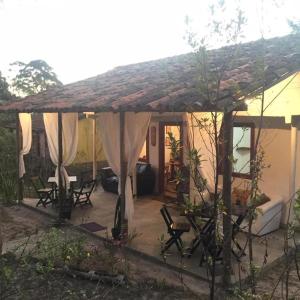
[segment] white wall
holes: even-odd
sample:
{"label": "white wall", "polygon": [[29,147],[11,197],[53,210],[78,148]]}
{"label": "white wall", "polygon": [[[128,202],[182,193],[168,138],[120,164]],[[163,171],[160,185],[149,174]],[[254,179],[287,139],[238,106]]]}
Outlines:
{"label": "white wall", "polygon": [[[290,172],[290,162],[291,164],[290,155],[291,151],[290,142],[290,130],[286,129],[263,129],[262,132],[260,141],[265,153],[265,164],[271,166],[264,169],[262,179],[259,184],[261,191],[268,195],[277,195],[282,196],[285,202],[286,202],[283,210],[282,219],[282,223],[286,223],[287,210],[288,202],[290,198],[289,192]],[[300,134],[298,131],[298,144],[297,151],[298,155],[297,162],[298,167],[297,170],[296,189],[300,189]],[[236,178],[234,180],[234,186],[241,185],[248,180]],[[256,134],[257,136],[258,129],[256,129]]]}

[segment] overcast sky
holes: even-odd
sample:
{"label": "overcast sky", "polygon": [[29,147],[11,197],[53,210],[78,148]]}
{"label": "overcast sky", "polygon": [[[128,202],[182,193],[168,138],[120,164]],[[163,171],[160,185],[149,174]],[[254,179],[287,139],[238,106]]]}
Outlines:
{"label": "overcast sky", "polygon": [[[184,20],[186,15],[192,17],[195,31],[202,31],[207,15],[206,4],[209,0],[77,0],[0,0],[0,22],[1,34],[0,57],[0,68],[6,76],[10,63],[19,60],[25,62],[35,59],[43,59],[51,65],[61,81],[67,83],[93,76],[104,72],[114,67],[188,52],[192,50],[183,38],[186,28]],[[260,37],[262,27],[266,37],[278,36],[288,34],[290,30],[286,22],[286,18],[295,19],[300,10],[300,0],[294,0],[249,0],[241,0],[241,6],[245,10],[248,23],[245,32],[246,40],[254,40]],[[226,0],[231,4],[235,0]],[[276,4],[280,5],[279,9]]]}

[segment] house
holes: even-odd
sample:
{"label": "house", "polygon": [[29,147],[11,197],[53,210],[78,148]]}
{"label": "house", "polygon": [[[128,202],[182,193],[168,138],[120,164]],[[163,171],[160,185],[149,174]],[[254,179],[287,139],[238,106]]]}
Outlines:
{"label": "house", "polygon": [[[273,95],[277,92],[278,96],[269,98],[269,108],[279,102],[278,108],[263,118],[262,143],[264,147],[266,162],[271,168],[265,168],[260,186],[261,190],[266,193],[275,192],[281,195],[286,205],[296,189],[300,187],[299,158],[297,154],[300,147],[297,143],[298,133],[297,129],[300,112],[297,102],[300,97],[299,75],[300,67],[300,36],[295,34],[272,39],[241,44],[234,59],[226,70],[220,84],[220,92],[216,102],[211,103],[199,88],[199,70],[193,53],[116,68],[98,76],[59,87],[54,87],[37,95],[27,97],[19,101],[1,105],[0,112],[25,113],[58,113],[49,124],[55,126],[53,137],[60,139],[64,114],[89,112],[94,113],[99,120],[99,128],[106,158],[117,175],[123,178],[121,190],[123,202],[122,211],[133,205],[123,199],[130,199],[126,178],[133,167],[128,161],[136,161],[141,153],[135,153],[134,157],[129,156],[135,151],[135,147],[143,152],[141,156],[151,164],[157,174],[155,193],[163,193],[166,189],[165,183],[169,182],[166,176],[172,179],[176,165],[170,154],[172,136],[182,141],[180,158],[184,164],[191,124],[188,117],[191,113],[207,115],[211,112],[226,112],[235,111],[233,133],[235,162],[233,175],[240,186],[249,180],[251,173],[250,163],[253,151],[255,137],[261,120],[250,103],[262,89],[262,80],[258,84],[257,71],[262,60],[265,67],[263,84],[267,94]],[[209,66],[214,69],[223,64],[225,54],[231,52],[236,46],[231,46],[209,51]],[[64,165],[62,154],[62,146],[54,143],[55,163],[59,168]],[[212,167],[208,165],[209,158],[202,164],[202,170],[209,177],[214,177]],[[288,103],[284,95],[286,91],[289,102],[295,103],[286,110],[281,108]],[[196,141],[198,148],[204,150],[199,137]],[[174,187],[167,187],[167,192],[174,192]],[[286,219],[286,212],[282,218],[283,223]],[[246,102],[251,109],[247,111]],[[73,119],[73,128],[77,124]]]}

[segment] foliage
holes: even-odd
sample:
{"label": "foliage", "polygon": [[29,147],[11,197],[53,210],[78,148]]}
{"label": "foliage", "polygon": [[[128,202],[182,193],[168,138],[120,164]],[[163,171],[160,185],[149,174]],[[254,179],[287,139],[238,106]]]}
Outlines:
{"label": "foliage", "polygon": [[23,62],[17,61],[10,65],[17,68],[17,72],[16,76],[12,79],[12,87],[17,94],[21,96],[33,95],[46,90],[47,89],[52,86],[61,85],[61,83],[58,79],[56,74],[54,73],[52,68],[43,60],[34,60],[27,63],[27,64]]}
{"label": "foliage", "polygon": [[173,160],[179,160],[180,157],[181,141],[176,139],[173,134],[172,132],[168,132],[169,144],[168,149],[172,150],[171,151],[170,155]]}
{"label": "foliage", "polygon": [[16,181],[17,177],[16,164],[16,155],[15,136],[14,132],[4,128],[0,128],[0,202],[7,204],[12,203],[16,198]]}
{"label": "foliage", "polygon": [[289,20],[287,21],[289,26],[292,30],[293,33],[300,33],[300,20]]}
{"label": "foliage", "polygon": [[6,78],[2,76],[1,70],[0,72],[0,103],[3,102],[10,100],[12,96],[9,90],[9,84],[7,82]]}
{"label": "foliage", "polygon": [[[5,127],[8,123],[15,124],[14,115],[8,114],[0,114],[0,201],[6,204],[10,203],[16,199],[17,170],[16,159],[16,137],[14,131],[6,128]],[[12,66],[17,68],[17,74],[13,79],[11,88],[20,96],[24,96],[38,93],[45,90],[51,86],[61,84],[50,66],[44,60],[33,60],[27,64],[20,62],[13,63]],[[9,85],[0,72],[0,102],[10,100],[12,96],[9,90]]]}
{"label": "foliage", "polygon": [[39,265],[39,269],[45,271],[50,271],[54,269],[54,267],[65,265],[79,266],[82,261],[88,257],[88,253],[84,247],[85,243],[85,239],[81,237],[76,237],[68,238],[60,229],[53,228],[41,238],[42,239],[37,242],[37,246],[35,250],[35,254],[43,263]]}
{"label": "foliage", "polygon": [[296,193],[295,197],[294,208],[294,212],[296,217],[299,223],[300,221],[300,191],[299,189]]}

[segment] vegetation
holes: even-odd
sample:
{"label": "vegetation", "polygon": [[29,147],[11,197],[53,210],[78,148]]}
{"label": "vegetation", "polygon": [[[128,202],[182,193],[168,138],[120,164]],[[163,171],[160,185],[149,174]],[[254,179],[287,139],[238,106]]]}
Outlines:
{"label": "vegetation", "polygon": [[155,280],[149,278],[138,280],[134,279],[131,270],[128,266],[128,261],[110,243],[96,244],[89,242],[86,237],[75,231],[53,229],[41,234],[37,241],[32,245],[29,237],[23,244],[18,246],[15,250],[0,256],[0,299],[118,299],[139,299],[146,297],[145,299],[155,299],[159,297],[165,299],[198,299],[195,295],[181,289],[168,286],[165,281]]}
{"label": "vegetation", "polygon": [[178,160],[179,160],[180,156],[181,145],[181,141],[176,139],[173,134],[172,132],[168,132],[169,144],[168,148],[169,148],[171,152],[170,153],[171,159],[175,161]]}
{"label": "vegetation", "polygon": [[[60,85],[61,83],[52,69],[44,60],[35,60],[28,63],[18,62],[11,64],[15,69],[16,74],[12,81],[11,85],[7,82],[6,78],[2,76],[0,71],[0,102],[8,101],[14,98],[35,94],[55,85]],[[0,114],[0,202],[7,204],[15,203],[16,197],[17,171],[16,156],[16,135],[12,125],[15,124],[15,116],[11,114]],[[11,128],[8,128],[8,123]]]}
{"label": "vegetation", "polygon": [[45,61],[41,60],[34,60],[27,63],[28,64],[18,61],[12,63],[11,66],[16,69],[17,73],[12,82],[12,88],[15,93],[20,96],[24,96],[36,94],[56,85],[61,85],[61,84],[53,70]]}
{"label": "vegetation", "polygon": [[3,102],[10,100],[12,97],[12,96],[9,90],[9,84],[7,82],[6,78],[2,76],[1,70],[0,72],[0,103]]}

